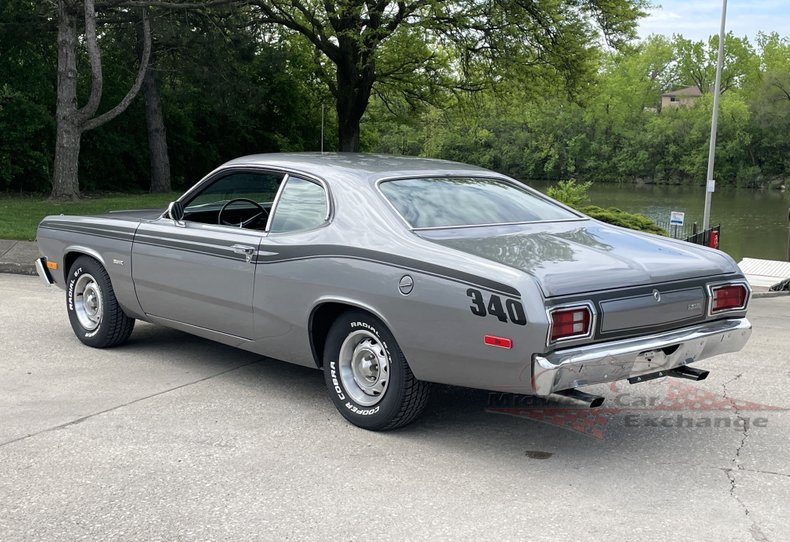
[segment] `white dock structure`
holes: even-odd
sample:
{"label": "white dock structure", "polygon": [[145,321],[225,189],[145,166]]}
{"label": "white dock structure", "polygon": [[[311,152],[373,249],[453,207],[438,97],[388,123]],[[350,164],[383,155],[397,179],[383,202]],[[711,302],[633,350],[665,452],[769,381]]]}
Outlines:
{"label": "white dock structure", "polygon": [[767,289],[774,285],[779,283],[786,279],[790,279],[790,262],[749,258],[743,258],[738,265],[748,281],[753,288]]}

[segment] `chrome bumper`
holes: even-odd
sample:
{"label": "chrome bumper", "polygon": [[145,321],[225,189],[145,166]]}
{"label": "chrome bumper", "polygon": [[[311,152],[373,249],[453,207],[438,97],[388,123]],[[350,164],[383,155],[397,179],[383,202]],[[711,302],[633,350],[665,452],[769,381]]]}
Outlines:
{"label": "chrome bumper", "polygon": [[536,395],[547,397],[550,393],[586,385],[611,382],[671,369],[717,355],[741,350],[750,336],[752,326],[747,318],[716,321],[678,330],[653,335],[560,350],[544,356],[535,354],[532,365],[532,382]]}
{"label": "chrome bumper", "polygon": [[39,258],[35,260],[35,266],[37,273],[42,281],[47,287],[51,286],[54,282],[48,270],[45,266],[45,258]]}

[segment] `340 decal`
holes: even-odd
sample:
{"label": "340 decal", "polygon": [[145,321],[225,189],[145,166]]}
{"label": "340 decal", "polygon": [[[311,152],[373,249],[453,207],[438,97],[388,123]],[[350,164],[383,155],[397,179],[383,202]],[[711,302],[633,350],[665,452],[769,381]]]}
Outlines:
{"label": "340 decal", "polygon": [[497,294],[492,294],[486,304],[483,293],[479,290],[473,288],[469,288],[466,293],[471,299],[472,303],[470,307],[471,312],[477,316],[484,317],[489,315],[494,316],[501,322],[505,322],[509,321],[518,325],[526,325],[527,321],[522,303],[514,299],[506,299],[503,305],[502,299]]}

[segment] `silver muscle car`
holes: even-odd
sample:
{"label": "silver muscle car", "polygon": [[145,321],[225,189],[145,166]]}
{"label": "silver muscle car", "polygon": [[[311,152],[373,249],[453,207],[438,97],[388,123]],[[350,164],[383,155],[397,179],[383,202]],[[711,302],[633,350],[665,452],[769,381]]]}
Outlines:
{"label": "silver muscle car", "polygon": [[42,258],[35,263],[44,282],[65,288],[68,316],[78,338],[87,345],[101,348],[120,344],[128,338],[138,318],[275,358],[323,370],[330,397],[344,417],[360,427],[375,430],[393,429],[411,422],[425,407],[431,382],[544,397],[558,395],[596,407],[604,399],[577,389],[582,386],[628,379],[632,383],[670,375],[699,381],[709,373],[688,365],[702,359],[742,349],[752,330],[746,315],[751,289],[732,259],[720,251],[608,225],[583,215],[506,176],[473,166],[438,160],[354,154],[274,154],[243,157],[220,166],[164,210],[116,212],[100,216],[49,216],[39,224],[38,241]]}

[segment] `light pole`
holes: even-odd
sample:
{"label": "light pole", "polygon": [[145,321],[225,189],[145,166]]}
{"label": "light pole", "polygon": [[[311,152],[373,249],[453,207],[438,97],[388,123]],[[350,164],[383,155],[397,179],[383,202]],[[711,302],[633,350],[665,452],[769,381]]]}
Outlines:
{"label": "light pole", "polygon": [[718,115],[720,95],[721,79],[721,75],[724,57],[724,48],[727,0],[723,0],[719,38],[718,55],[714,91],[714,96],[711,127],[709,152],[707,172],[703,222],[703,231],[708,231],[710,222],[710,210],[712,193],[715,191],[715,181],[713,177],[716,145]]}

